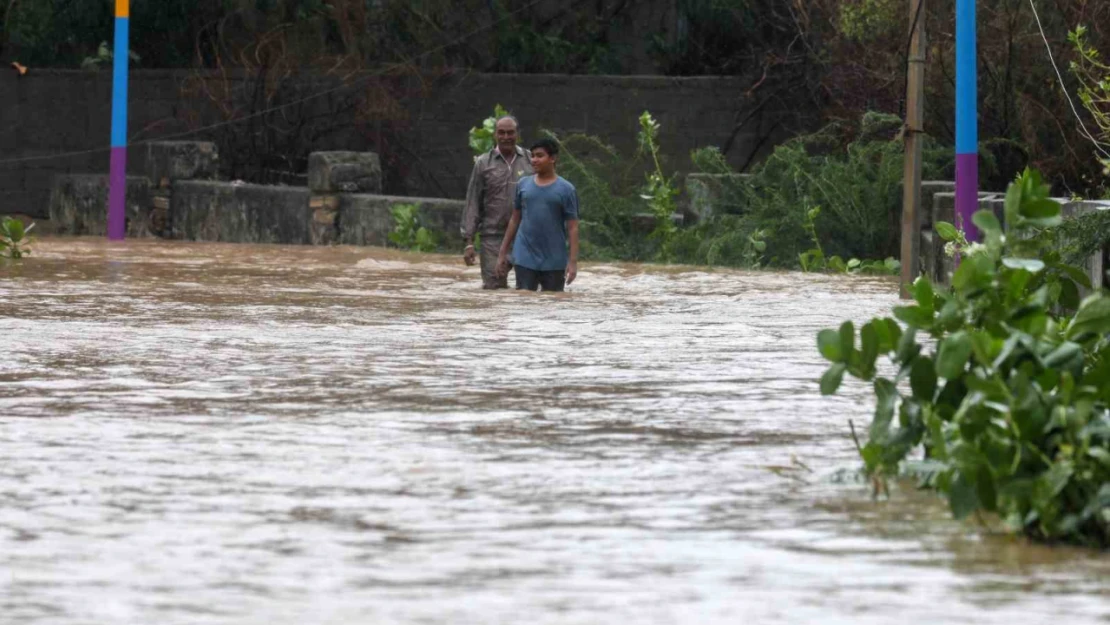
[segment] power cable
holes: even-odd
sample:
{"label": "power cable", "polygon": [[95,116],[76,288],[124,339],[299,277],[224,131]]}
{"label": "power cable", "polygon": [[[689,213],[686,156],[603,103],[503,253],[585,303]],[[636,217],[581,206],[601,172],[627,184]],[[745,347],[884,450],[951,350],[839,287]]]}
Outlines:
{"label": "power cable", "polygon": [[1035,5],[1034,0],[1029,0],[1039,31],[1046,48],[1052,66],[1056,74],[1062,91],[1067,99],[1072,111],[1078,122],[1084,136],[1091,141],[1096,150],[1106,158],[1110,160],[1110,153],[1103,146],[1110,147],[1110,144],[1105,144],[1101,142],[1092,135],[1083,121],[1065,84],[1060,71],[1053,56],[1052,51]]}

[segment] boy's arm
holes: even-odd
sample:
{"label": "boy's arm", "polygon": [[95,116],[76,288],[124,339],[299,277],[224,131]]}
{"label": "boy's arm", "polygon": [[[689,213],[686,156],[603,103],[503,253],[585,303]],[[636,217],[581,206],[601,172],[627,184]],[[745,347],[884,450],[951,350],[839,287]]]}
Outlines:
{"label": "boy's arm", "polygon": [[508,271],[508,259],[521,219],[521,209],[515,208],[512,213],[502,244],[499,254],[497,265],[497,271],[498,275],[507,275]]}
{"label": "boy's arm", "polygon": [[566,284],[569,285],[575,280],[577,273],[577,259],[579,248],[579,221],[576,219],[566,221],[569,244],[569,260],[566,275]]}

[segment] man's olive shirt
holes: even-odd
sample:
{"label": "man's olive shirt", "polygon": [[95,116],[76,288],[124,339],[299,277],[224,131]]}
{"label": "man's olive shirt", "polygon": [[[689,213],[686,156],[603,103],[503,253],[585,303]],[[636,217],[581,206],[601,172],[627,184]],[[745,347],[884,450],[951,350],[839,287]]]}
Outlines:
{"label": "man's olive shirt", "polygon": [[533,174],[530,152],[517,145],[515,158],[511,164],[504,158],[497,147],[477,158],[469,182],[461,231],[464,237],[470,241],[477,233],[488,235],[504,235],[513,209],[517,182],[522,178]]}

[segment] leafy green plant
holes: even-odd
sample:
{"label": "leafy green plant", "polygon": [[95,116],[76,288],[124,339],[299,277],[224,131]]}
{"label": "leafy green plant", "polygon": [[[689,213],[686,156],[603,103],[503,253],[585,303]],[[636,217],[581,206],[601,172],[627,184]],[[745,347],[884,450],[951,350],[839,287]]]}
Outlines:
{"label": "leafy green plant", "polygon": [[496,104],[493,115],[484,119],[480,127],[473,127],[469,130],[468,139],[468,144],[475,156],[479,156],[492,150],[496,144],[495,129],[496,121],[501,118],[509,114],[500,104]]}
{"label": "leafy green plant", "polygon": [[[86,70],[99,71],[100,67],[112,64],[114,56],[112,50],[105,40],[99,44],[96,55],[84,58],[81,64],[81,68]],[[137,63],[141,60],[140,56],[133,51],[129,51],[129,58],[131,62]]]}
{"label": "leafy green plant", "polygon": [[[1068,39],[1073,45],[1079,56],[1078,60],[1070,63],[1071,72],[1078,80],[1080,84],[1078,95],[1082,104],[1092,116],[1097,126],[1100,139],[1104,146],[1110,142],[1110,67],[1101,57],[1100,52],[1089,43],[1088,30],[1085,26],[1079,26],[1073,31],[1069,32]],[[1110,177],[1110,159],[1103,159],[1103,174]]]}
{"label": "leafy green plant", "polygon": [[[980,211],[972,217],[985,238],[979,247],[960,249],[962,259],[948,289],[936,286],[923,276],[913,284],[913,305],[894,307],[894,318],[875,318],[856,331],[851,321],[817,334],[818,351],[832,363],[819,384],[824,395],[837,392],[845,373],[873,384],[877,401],[867,443],[858,449],[877,489],[904,470],[919,475],[923,485],[945,494],[955,517],[994,512],[1011,528],[1038,539],[1110,547],[1110,296],[1100,292],[1079,301],[1079,287],[1091,288],[1085,273],[1063,262],[1043,234],[1061,222],[1059,204],[1049,198],[1049,189],[1035,172],[1027,171],[1008,188],[1005,203],[1006,233],[992,211]],[[889,356],[894,366],[894,379],[880,375],[875,362],[881,353]],[[937,346],[928,353],[916,336],[927,333]],[[948,223],[937,232],[955,241],[958,232]],[[918,461],[908,459],[919,448],[924,456]]]}
{"label": "leafy green plant", "polygon": [[731,167],[727,162],[723,154],[717,146],[708,146],[707,147],[699,148],[692,150],[690,155],[693,166],[698,171],[709,174],[727,174],[734,173]]}
{"label": "leafy green plant", "polygon": [[388,234],[389,241],[400,248],[420,252],[431,252],[437,249],[438,243],[436,235],[420,224],[419,207],[415,204],[397,204],[390,208],[394,223],[393,231]]}
{"label": "leafy green plant", "polygon": [[639,152],[649,157],[654,169],[649,172],[640,196],[647,202],[654,220],[654,229],[649,236],[658,241],[660,246],[658,260],[671,263],[674,259],[674,240],[678,229],[674,221],[674,215],[676,208],[675,197],[679,194],[673,183],[673,177],[669,177],[664,174],[659,157],[658,135],[660,126],[647,110],[639,116],[640,130],[638,134]]}
{"label": "leafy green plant", "polygon": [[899,261],[890,256],[883,260],[861,260],[857,258],[852,258],[847,261],[836,255],[826,258],[818,237],[815,225],[815,221],[820,214],[820,207],[813,207],[806,211],[806,228],[816,246],[800,254],[798,258],[802,271],[807,272],[814,272],[827,271],[836,273],[897,275],[902,267]]}
{"label": "leafy green plant", "polygon": [[13,259],[19,259],[31,253],[30,245],[34,242],[29,235],[30,231],[34,228],[34,224],[25,227],[20,220],[5,216],[0,222],[0,255]]}
{"label": "leafy green plant", "polygon": [[[884,259],[899,255],[902,171],[905,151],[900,141],[888,137],[888,116],[869,114],[862,116],[854,130],[845,124],[833,124],[779,146],[746,177],[726,177],[721,195],[722,210],[740,211],[736,225],[748,231],[765,230],[769,232],[764,264],[777,267],[798,267],[804,254],[810,268],[816,264],[816,255],[809,252],[820,248],[820,258],[860,259],[860,266],[870,261],[869,269],[890,268]],[[951,152],[929,141],[924,156],[926,178],[942,178],[951,173]],[[696,161],[708,170],[721,165],[703,152]],[[811,209],[819,204],[821,210],[811,216]]]}

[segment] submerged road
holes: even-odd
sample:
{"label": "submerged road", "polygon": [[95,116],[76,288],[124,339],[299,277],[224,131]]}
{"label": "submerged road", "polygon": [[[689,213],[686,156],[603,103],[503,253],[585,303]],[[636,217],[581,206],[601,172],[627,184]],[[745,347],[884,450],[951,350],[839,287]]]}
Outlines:
{"label": "submerged road", "polygon": [[570,292],[560,295],[479,291],[477,272],[450,258],[371,249],[46,239],[20,264],[0,267],[0,624],[200,623],[767,624],[1022,624],[1110,622],[1110,557],[1090,551],[1036,546],[951,520],[942,501],[907,487],[876,503],[853,472],[859,465],[846,422],[868,423],[872,397],[863,384],[848,383],[837,397],[821,398],[816,382],[824,368],[814,344],[818,329],[886,313],[896,301],[896,285],[888,279],[586,263]]}

